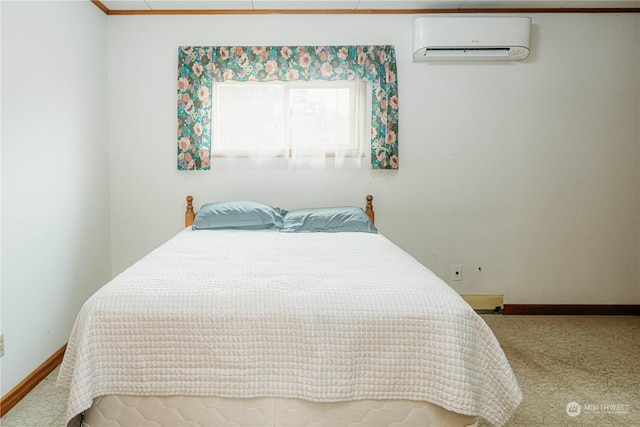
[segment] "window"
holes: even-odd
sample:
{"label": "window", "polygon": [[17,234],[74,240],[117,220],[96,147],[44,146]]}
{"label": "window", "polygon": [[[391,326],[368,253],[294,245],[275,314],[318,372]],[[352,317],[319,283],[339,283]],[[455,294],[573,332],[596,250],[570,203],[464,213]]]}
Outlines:
{"label": "window", "polygon": [[214,159],[219,158],[251,158],[251,164],[263,164],[275,158],[281,159],[273,164],[285,163],[293,166],[314,165],[321,167],[331,167],[360,166],[368,142],[364,130],[369,128],[370,98],[367,107],[367,94],[371,92],[364,80],[342,81],[244,82],[227,81],[213,83],[213,101],[214,107],[212,152]]}
{"label": "window", "polygon": [[[371,169],[398,169],[398,94],[395,49],[393,45],[356,45],[322,46],[298,45],[294,46],[182,46],[178,49],[177,112],[177,166],[179,170],[210,170],[213,161],[221,165],[231,159],[253,159],[270,155],[269,159],[288,159],[288,164],[296,166],[309,159],[322,159],[325,165],[360,162],[367,156]],[[234,82],[241,86],[272,84],[268,98],[254,92],[242,97],[239,90],[232,96],[217,95],[214,87],[221,83]],[[226,102],[236,106],[229,114],[226,106],[221,117],[219,107]],[[292,82],[313,82],[311,86],[286,86]],[[213,126],[227,121],[226,133]],[[348,124],[344,123],[344,109],[348,112]],[[348,88],[349,95],[342,95],[342,88]],[[342,81],[361,82],[331,85]],[[235,140],[231,137],[235,132],[240,135]],[[327,99],[333,99],[333,105],[329,106]],[[212,148],[218,152],[212,157]],[[321,154],[313,157],[314,152]]]}

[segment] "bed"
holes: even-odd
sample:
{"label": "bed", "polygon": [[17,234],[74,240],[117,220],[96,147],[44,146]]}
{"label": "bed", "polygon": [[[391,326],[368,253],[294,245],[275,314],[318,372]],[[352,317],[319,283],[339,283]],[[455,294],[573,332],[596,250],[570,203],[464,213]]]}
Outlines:
{"label": "bed", "polygon": [[285,210],[254,202],[205,203],[196,214],[189,195],[183,230],[105,285],[82,306],[74,325],[57,381],[59,386],[69,390],[67,425],[91,427],[147,425],[164,426],[476,426],[481,417],[496,425],[505,425],[523,398],[507,359],[488,326],[454,290],[407,253],[376,231],[371,195],[365,208],[349,207]]}

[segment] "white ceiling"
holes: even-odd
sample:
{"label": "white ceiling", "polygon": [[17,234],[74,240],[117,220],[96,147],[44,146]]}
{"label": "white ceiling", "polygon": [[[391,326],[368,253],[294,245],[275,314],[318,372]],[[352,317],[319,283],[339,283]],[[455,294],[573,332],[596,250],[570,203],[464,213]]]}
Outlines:
{"label": "white ceiling", "polygon": [[296,10],[315,9],[348,10],[388,9],[400,10],[407,9],[470,9],[522,9],[613,8],[629,8],[640,9],[640,0],[100,0],[111,11],[122,11],[205,10]]}

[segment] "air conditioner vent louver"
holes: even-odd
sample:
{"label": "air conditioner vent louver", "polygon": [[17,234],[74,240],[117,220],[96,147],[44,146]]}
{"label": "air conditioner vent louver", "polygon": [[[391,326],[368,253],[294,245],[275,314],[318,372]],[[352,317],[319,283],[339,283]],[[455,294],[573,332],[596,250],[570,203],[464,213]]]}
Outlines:
{"label": "air conditioner vent louver", "polygon": [[510,48],[502,48],[480,47],[476,48],[472,47],[450,48],[437,48],[426,48],[426,52],[435,51],[443,52],[450,51],[467,51],[480,52],[484,51],[495,52],[509,52]]}
{"label": "air conditioner vent louver", "polygon": [[526,58],[529,53],[529,43],[531,18],[525,17],[442,17],[417,18],[414,23],[414,61],[453,60],[517,60]]}

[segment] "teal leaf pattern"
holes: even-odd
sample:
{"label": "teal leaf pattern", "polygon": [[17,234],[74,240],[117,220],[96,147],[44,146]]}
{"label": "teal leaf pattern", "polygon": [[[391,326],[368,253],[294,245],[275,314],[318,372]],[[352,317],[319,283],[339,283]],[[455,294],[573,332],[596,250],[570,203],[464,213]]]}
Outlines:
{"label": "teal leaf pattern", "polygon": [[211,166],[211,147],[212,87],[213,83],[229,80],[239,81],[350,80],[360,79],[372,82],[371,146],[371,165],[373,169],[398,169],[398,100],[397,71],[394,46],[389,45],[373,46],[182,46],[178,52],[177,111],[178,170],[209,170]]}

